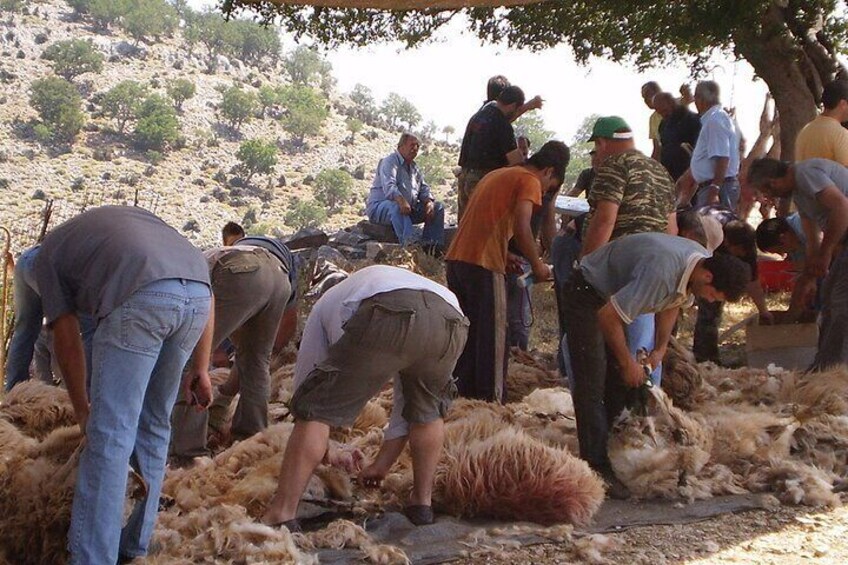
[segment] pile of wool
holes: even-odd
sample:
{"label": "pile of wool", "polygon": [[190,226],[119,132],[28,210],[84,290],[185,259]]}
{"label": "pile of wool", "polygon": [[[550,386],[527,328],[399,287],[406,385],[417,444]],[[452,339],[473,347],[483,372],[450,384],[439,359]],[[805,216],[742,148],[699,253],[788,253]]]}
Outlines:
{"label": "pile of wool", "polygon": [[572,453],[579,453],[576,430],[576,423],[572,398],[570,393],[566,388],[557,387],[536,390],[527,395],[521,402],[507,405],[513,412],[513,419],[518,426],[531,436],[553,447],[566,449]]}
{"label": "pile of wool", "polygon": [[518,348],[511,348],[508,369],[506,389],[507,395],[507,402],[519,402],[536,389],[561,386],[563,382],[553,360],[544,360]]}
{"label": "pile of wool", "polygon": [[39,439],[43,438],[53,430],[59,427],[72,425],[76,423],[72,405],[66,391],[62,388],[33,379],[18,384],[10,391],[6,395],[0,408],[0,415],[15,425],[19,430],[25,434]]}
{"label": "pile of wool", "polygon": [[663,368],[662,389],[673,401],[676,406],[686,409],[691,409],[693,401],[702,385],[702,377],[692,352],[682,346],[673,336],[670,340],[666,355],[663,360]]}

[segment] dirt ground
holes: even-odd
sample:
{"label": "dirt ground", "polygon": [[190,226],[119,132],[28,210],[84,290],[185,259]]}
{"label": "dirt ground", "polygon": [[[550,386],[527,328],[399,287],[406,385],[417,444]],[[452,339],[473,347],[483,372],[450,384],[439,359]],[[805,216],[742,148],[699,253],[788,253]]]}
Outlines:
{"label": "dirt ground", "polygon": [[[575,550],[574,543],[554,543],[531,546],[460,560],[460,564],[576,563],[650,564],[655,565],[678,563],[704,564],[727,563],[750,564],[848,564],[848,507],[829,509],[777,505],[773,510],[757,510],[720,516],[692,524],[637,527],[586,541],[589,549]],[[557,331],[555,298],[550,290],[540,286],[533,289],[534,323],[531,333],[531,346],[546,353],[555,352]],[[740,328],[722,344],[721,352],[723,364],[730,366],[744,365],[744,328]],[[744,300],[738,304],[727,305],[721,331],[727,330],[754,313],[755,309],[750,301]],[[679,328],[679,339],[690,346],[694,316],[694,311],[684,313]],[[788,298],[785,294],[768,296],[770,309],[785,309]],[[843,503],[848,502],[848,495],[842,494]]]}

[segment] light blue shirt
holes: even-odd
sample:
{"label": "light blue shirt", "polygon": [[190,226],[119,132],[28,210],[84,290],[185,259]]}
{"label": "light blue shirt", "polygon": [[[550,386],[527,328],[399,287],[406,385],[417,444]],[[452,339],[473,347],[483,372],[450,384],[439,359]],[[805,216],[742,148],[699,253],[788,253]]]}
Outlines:
{"label": "light blue shirt", "polygon": [[826,230],[829,210],[819,202],[818,195],[825,189],[833,185],[848,198],[848,168],[834,161],[826,159],[817,158],[797,162],[793,165],[795,180],[795,187],[792,194],[793,200],[801,216],[805,217],[817,223],[822,230]]}
{"label": "light blue shirt", "polygon": [[788,254],[788,259],[795,263],[799,263],[805,261],[807,239],[806,234],[804,231],[800,215],[796,212],[786,217],[785,220],[798,238],[801,246],[795,251]]}
{"label": "light blue shirt", "polygon": [[430,186],[426,184],[420,171],[414,161],[407,164],[401,154],[396,151],[379,162],[367,202],[367,207],[384,200],[392,200],[398,195],[402,195],[410,205],[414,205],[417,201],[431,200]]}
{"label": "light blue shirt", "polygon": [[705,112],[700,118],[702,126],[692,156],[690,164],[691,172],[696,182],[702,183],[713,180],[715,171],[715,159],[725,157],[729,158],[728,168],[725,177],[734,177],[738,175],[740,165],[739,144],[739,137],[732,118],[717,104]]}

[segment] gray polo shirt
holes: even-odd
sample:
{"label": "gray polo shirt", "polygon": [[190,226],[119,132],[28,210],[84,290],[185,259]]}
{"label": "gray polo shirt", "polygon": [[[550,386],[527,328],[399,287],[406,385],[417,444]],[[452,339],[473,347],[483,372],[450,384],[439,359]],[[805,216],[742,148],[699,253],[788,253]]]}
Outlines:
{"label": "gray polo shirt", "polygon": [[584,277],[604,298],[608,299],[624,322],[628,324],[641,314],[661,311],[683,305],[689,300],[687,286],[692,272],[699,261],[711,255],[706,249],[696,242],[681,237],[658,233],[641,233],[622,237],[601,247],[581,260],[580,268]]}
{"label": "gray polo shirt", "polygon": [[36,260],[35,271],[47,322],[51,323],[64,314],[75,312],[93,315],[97,319],[104,318],[136,291],[148,284],[162,279],[185,279],[209,284],[209,272],[202,253],[174,229],[153,214],[140,208],[121,206],[105,206],[87,211],[58,226],[47,235]]}
{"label": "gray polo shirt", "polygon": [[793,200],[801,215],[809,218],[817,223],[823,230],[826,226],[828,210],[817,200],[818,194],[829,186],[836,186],[844,195],[848,196],[848,168],[834,161],[818,158],[797,162],[793,165],[795,177],[795,188],[793,192]]}

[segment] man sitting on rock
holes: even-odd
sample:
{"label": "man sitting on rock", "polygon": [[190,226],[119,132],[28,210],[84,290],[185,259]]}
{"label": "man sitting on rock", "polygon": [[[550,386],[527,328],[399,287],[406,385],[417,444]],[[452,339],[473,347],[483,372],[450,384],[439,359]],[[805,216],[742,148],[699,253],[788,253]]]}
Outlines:
{"label": "man sitting on rock", "polygon": [[418,153],[420,142],[414,134],[402,133],[396,151],[381,160],[378,165],[367,203],[366,211],[369,219],[372,223],[392,226],[399,243],[404,246],[410,243],[413,235],[413,225],[424,223],[422,243],[427,247],[440,249],[444,243],[444,208],[442,203],[435,201],[427,184],[414,160]]}
{"label": "man sitting on rock", "polygon": [[466,341],[469,322],[462,313],[456,296],[446,288],[424,277],[397,267],[374,265],[358,271],[325,293],[316,303],[306,323],[294,375],[295,390],[290,404],[295,424],[286,448],[280,471],[278,488],[262,519],[265,524],[283,525],[293,532],[301,530],[296,518],[299,501],[315,468],[327,455],[330,427],[351,426],[369,399],[379,393],[387,381],[394,379],[393,409],[380,451],[358,477],[367,486],[377,486],[386,475],[409,440],[413,472],[413,484],[405,514],[414,525],[433,523],[431,500],[434,478],[444,439],[444,417],[450,405],[453,391],[452,372]]}

